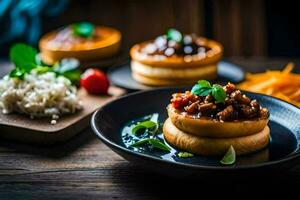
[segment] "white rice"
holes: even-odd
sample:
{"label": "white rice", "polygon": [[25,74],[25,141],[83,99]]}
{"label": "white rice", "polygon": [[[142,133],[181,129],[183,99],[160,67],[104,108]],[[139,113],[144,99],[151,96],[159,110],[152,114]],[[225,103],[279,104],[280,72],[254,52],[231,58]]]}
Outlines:
{"label": "white rice", "polygon": [[64,77],[60,76],[56,77],[56,74],[52,72],[48,72],[43,74],[37,74],[34,70],[31,73],[24,76],[24,80],[21,80],[7,76],[3,77],[0,81],[0,108],[3,114],[7,114],[15,112],[30,115],[31,118],[40,117],[52,117],[51,124],[56,124],[58,118],[64,114],[70,114],[82,109],[81,103],[79,99],[76,95],[77,91],[76,87],[72,86],[70,81]]}

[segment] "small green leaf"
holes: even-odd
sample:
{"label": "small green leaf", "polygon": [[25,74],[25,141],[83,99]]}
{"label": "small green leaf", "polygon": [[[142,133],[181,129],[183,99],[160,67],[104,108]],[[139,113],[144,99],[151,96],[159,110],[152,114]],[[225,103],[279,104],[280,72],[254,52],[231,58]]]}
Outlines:
{"label": "small green leaf", "polygon": [[81,72],[78,70],[71,70],[73,71],[68,71],[61,74],[63,76],[68,79],[74,84],[79,83],[81,76]]}
{"label": "small green leaf", "polygon": [[130,145],[130,146],[135,147],[137,147],[149,142],[150,138],[145,138],[147,139],[143,139],[136,142]]}
{"label": "small green leaf", "polygon": [[47,66],[38,66],[35,68],[34,69],[38,74],[45,73],[51,71],[51,68]]}
{"label": "small green leaf", "polygon": [[160,139],[150,138],[145,138],[147,139],[143,139],[138,141],[131,145],[133,147],[137,147],[142,145],[146,143],[150,144],[151,145],[155,148],[166,151],[170,152],[171,148],[166,145],[159,140]]}
{"label": "small green leaf", "polygon": [[149,142],[153,147],[166,151],[170,152],[171,150],[171,148],[166,145],[159,140],[157,139],[150,139]]}
{"label": "small green leaf", "polygon": [[218,85],[219,84],[214,84],[212,88],[212,95],[215,99],[217,103],[219,103],[224,102],[226,97],[226,93],[222,86]]}
{"label": "small green leaf", "polygon": [[9,74],[9,77],[17,78],[22,79],[23,79],[23,78],[25,74],[26,73],[18,68],[15,68],[17,69],[13,69]]}
{"label": "small green leaf", "polygon": [[157,126],[157,123],[156,123],[152,121],[148,120],[149,121],[144,121],[139,123],[132,128],[132,133],[134,134],[138,133],[136,132],[142,129],[149,129],[153,128]]}
{"label": "small green leaf", "polygon": [[206,88],[210,88],[211,86],[210,82],[209,82],[205,80],[200,80],[196,83],[202,87]]}
{"label": "small green leaf", "polygon": [[32,69],[36,67],[36,59],[37,53],[36,49],[33,48],[27,45],[22,43],[18,43],[18,44],[13,45],[10,50],[10,60],[15,64],[16,68],[23,69],[20,71],[23,71],[29,73]]}
{"label": "small green leaf", "polygon": [[236,158],[236,154],[234,149],[232,145],[231,145],[228,150],[227,152],[224,156],[220,162],[221,164],[226,165],[231,165],[235,163]]}
{"label": "small green leaf", "polygon": [[191,91],[194,94],[200,96],[205,96],[211,93],[212,92],[212,88],[210,83],[208,81],[204,80],[199,80],[196,85],[194,85]]}
{"label": "small green leaf", "polygon": [[167,34],[167,39],[170,40],[176,41],[176,42],[180,43],[182,41],[182,37],[183,38],[181,33],[177,30],[172,28],[173,29],[170,29],[168,30],[166,36]]}
{"label": "small green leaf", "polygon": [[187,152],[179,152],[178,155],[178,157],[183,158],[189,158],[195,156],[191,153]]}
{"label": "small green leaf", "polygon": [[94,32],[94,25],[88,22],[82,22],[80,23],[76,23],[72,25],[72,28],[74,35],[87,38],[92,36]]}
{"label": "small green leaf", "polygon": [[212,88],[208,87],[201,87],[201,86],[197,84],[192,88],[191,92],[196,95],[201,96],[205,96],[211,93],[212,92]]}

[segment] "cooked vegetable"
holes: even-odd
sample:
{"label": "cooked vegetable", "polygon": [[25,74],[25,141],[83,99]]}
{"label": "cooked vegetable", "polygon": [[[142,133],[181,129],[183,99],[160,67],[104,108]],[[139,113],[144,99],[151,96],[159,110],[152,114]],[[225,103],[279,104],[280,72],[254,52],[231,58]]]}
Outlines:
{"label": "cooked vegetable", "polygon": [[237,86],[238,88],[249,91],[254,92],[260,93],[273,96],[279,98],[297,106],[300,107],[300,74],[291,73],[294,67],[294,63],[290,63],[281,71],[274,70],[272,71],[267,71],[263,73],[251,74],[247,74],[245,81]]}
{"label": "cooked vegetable", "polygon": [[105,74],[101,71],[97,69],[87,69],[82,75],[80,81],[80,85],[88,91],[89,93],[94,94],[107,94],[108,92],[109,85],[109,81]]}

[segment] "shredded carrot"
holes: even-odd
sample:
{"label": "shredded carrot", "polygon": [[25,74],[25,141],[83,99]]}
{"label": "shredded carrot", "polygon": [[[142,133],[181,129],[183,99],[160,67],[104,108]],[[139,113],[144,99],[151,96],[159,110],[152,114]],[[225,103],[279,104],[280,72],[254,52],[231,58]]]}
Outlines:
{"label": "shredded carrot", "polygon": [[254,92],[261,93],[279,98],[300,107],[300,74],[292,73],[294,67],[294,63],[288,63],[285,68],[281,71],[277,70],[270,70],[263,73],[258,73],[254,74],[248,73],[246,76],[246,80],[237,86],[238,88],[249,91]]}

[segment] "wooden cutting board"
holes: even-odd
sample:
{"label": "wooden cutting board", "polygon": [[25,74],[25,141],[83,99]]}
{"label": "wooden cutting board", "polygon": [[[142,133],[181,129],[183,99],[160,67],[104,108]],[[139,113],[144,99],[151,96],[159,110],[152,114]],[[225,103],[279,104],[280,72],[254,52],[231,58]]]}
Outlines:
{"label": "wooden cutting board", "polygon": [[29,115],[11,114],[5,115],[0,112],[0,137],[21,142],[41,144],[46,145],[50,145],[68,140],[69,139],[81,131],[85,128],[90,125],[90,119],[93,112],[97,109],[121,95],[125,94],[125,90],[115,87],[110,87],[108,95],[97,96],[88,94],[84,89],[78,89],[78,95],[82,102],[83,106],[83,110],[73,114],[63,116],[59,119],[57,124],[53,125],[50,122],[52,118],[40,118],[30,119]]}

